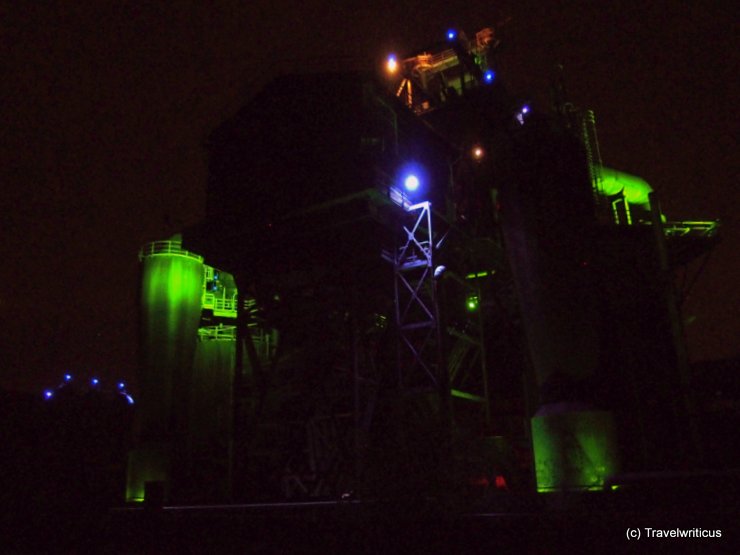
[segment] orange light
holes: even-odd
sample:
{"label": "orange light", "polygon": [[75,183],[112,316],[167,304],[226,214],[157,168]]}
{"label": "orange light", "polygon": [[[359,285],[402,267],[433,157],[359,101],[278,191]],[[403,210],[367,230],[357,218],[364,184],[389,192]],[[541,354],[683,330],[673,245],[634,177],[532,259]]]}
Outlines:
{"label": "orange light", "polygon": [[485,153],[484,149],[480,146],[474,146],[472,150],[472,157],[477,160],[479,160],[483,158],[485,154]]}
{"label": "orange light", "polygon": [[396,72],[398,68],[398,63],[396,58],[394,55],[390,55],[387,59],[386,65],[386,69],[388,73],[392,74]]}

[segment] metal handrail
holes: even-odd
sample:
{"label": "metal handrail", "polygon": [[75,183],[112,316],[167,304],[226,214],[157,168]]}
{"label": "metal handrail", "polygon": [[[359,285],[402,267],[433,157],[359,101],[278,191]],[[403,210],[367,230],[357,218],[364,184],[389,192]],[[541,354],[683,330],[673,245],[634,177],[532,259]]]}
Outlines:
{"label": "metal handrail", "polygon": [[216,340],[222,339],[223,340],[234,340],[236,337],[236,326],[222,326],[217,326],[201,327],[198,332],[201,339]]}
{"label": "metal handrail", "polygon": [[[230,296],[226,296],[225,290],[220,297],[215,293],[204,290],[202,301],[202,309],[210,309],[222,313],[227,312],[233,317],[237,317],[238,297],[236,292]],[[251,298],[243,299],[243,307],[248,312],[254,312],[256,309],[256,300]]]}
{"label": "metal handrail", "polygon": [[720,225],[718,221],[670,221],[663,224],[664,233],[669,236],[684,236],[689,235],[711,237],[717,233]]}
{"label": "metal handrail", "polygon": [[213,292],[205,292],[203,296],[203,308],[207,309],[224,310],[232,311],[236,312],[237,304],[236,296],[235,294],[231,297],[226,297],[224,292],[223,296],[217,297]]}
{"label": "metal handrail", "polygon": [[[255,326],[250,326],[249,329],[252,340],[259,355],[266,360],[273,356],[275,349],[275,344],[271,338],[271,334],[266,332],[263,328]],[[225,325],[219,324],[220,325],[203,327],[199,328],[198,334],[201,341],[224,340],[233,341],[237,339],[237,335],[236,326]]]}
{"label": "metal handrail", "polygon": [[447,49],[443,51],[435,54],[426,53],[420,54],[405,61],[410,65],[415,69],[425,70],[430,69],[435,69],[439,70],[439,66],[455,65],[458,61],[454,50],[450,49]]}
{"label": "metal handrail", "polygon": [[155,241],[147,244],[142,247],[139,252],[139,260],[142,261],[145,257],[161,255],[170,255],[181,256],[193,259],[203,263],[203,257],[190,251],[188,251],[182,248],[182,242],[179,240],[167,240],[165,241]]}

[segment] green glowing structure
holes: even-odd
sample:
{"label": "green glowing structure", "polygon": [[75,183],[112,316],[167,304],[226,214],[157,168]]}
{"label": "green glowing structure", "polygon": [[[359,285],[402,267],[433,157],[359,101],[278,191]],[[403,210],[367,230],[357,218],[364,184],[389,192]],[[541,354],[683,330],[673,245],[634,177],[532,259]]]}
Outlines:
{"label": "green glowing structure", "polygon": [[172,458],[180,447],[178,443],[187,425],[189,388],[192,380],[192,366],[201,315],[204,280],[203,258],[182,249],[180,239],[176,237],[169,240],[150,243],[141,251],[141,351],[139,383],[142,394],[137,413],[138,446],[130,454],[126,501],[142,501],[146,482],[154,481],[167,483],[171,474]]}
{"label": "green glowing structure", "polygon": [[602,166],[599,171],[600,175],[599,189],[602,194],[606,196],[612,196],[622,192],[627,202],[633,205],[649,205],[649,195],[653,190],[651,186],[642,178],[609,168]]}
{"label": "green glowing structure", "polygon": [[531,419],[532,440],[533,444],[537,487],[538,492],[602,490],[607,478],[617,473],[619,469],[615,425],[611,413],[560,404],[553,406],[544,407]]}
{"label": "green glowing structure", "polygon": [[[246,489],[243,468],[260,478],[273,449],[294,451],[292,430],[285,438],[266,438],[281,420],[351,406],[355,456],[363,451],[376,397],[385,393],[374,378],[376,342],[379,366],[397,364],[397,389],[432,391],[447,425],[463,399],[485,407],[485,429],[491,429],[491,400],[501,400],[504,414],[519,395],[489,394],[489,376],[514,385],[511,374],[527,367],[525,406],[541,405],[530,423],[538,492],[602,490],[620,466],[613,414],[593,407],[602,397],[635,405],[650,389],[631,394],[608,386],[657,366],[669,376],[680,341],[659,328],[671,319],[664,237],[715,233],[714,221],[661,224],[652,188],[645,180],[601,165],[593,113],[570,112],[563,98],[566,127],[526,121],[524,105],[514,117],[517,100],[486,76],[488,50],[498,43],[493,29],[484,29],[473,37],[394,61],[388,66],[392,97],[355,73],[281,77],[267,86],[234,116],[220,125],[210,136],[207,220],[189,232],[187,244],[228,268],[261,299],[279,290],[285,300],[257,308],[247,296],[238,297],[234,276],[207,266],[201,256],[184,250],[179,236],[142,248],[140,401],[137,405],[137,446],[129,456],[127,501],[143,501],[147,482],[188,499],[232,499]],[[368,253],[378,253],[394,267],[396,327],[381,314],[363,313],[380,294],[374,282],[388,270],[365,271]],[[395,191],[395,177],[406,156],[418,158],[431,184],[415,202]],[[447,211],[450,241],[437,239],[431,224]],[[398,335],[397,359],[383,354],[385,328]],[[458,149],[474,139],[486,155],[467,160]],[[288,341],[276,355],[277,332],[264,328],[271,322],[285,330]],[[353,379],[352,405],[342,391],[331,403],[328,390],[343,388]],[[341,382],[316,388],[315,380],[341,373]],[[479,409],[461,408],[459,422],[472,421]],[[308,412],[308,403],[317,401],[312,390],[320,391],[323,405]],[[363,333],[366,317],[372,314],[376,329]],[[269,470],[274,477],[290,471],[286,464]],[[451,264],[444,281],[433,268]],[[573,136],[575,118],[581,120],[582,136]],[[283,404],[301,397],[298,408],[283,409]],[[304,371],[309,388],[294,386]],[[626,467],[636,458],[628,450],[622,458]],[[462,380],[475,369],[482,379]],[[620,428],[630,420],[618,412]],[[339,359],[352,353],[351,366]],[[472,384],[476,393],[456,388]],[[241,315],[237,342],[237,305]]]}
{"label": "green glowing structure", "polygon": [[189,455],[191,462],[188,483],[181,487],[182,492],[194,499],[205,497],[214,500],[226,500],[229,496],[228,453],[232,427],[229,403],[231,396],[235,362],[235,326],[223,326],[219,328],[201,329],[196,345],[193,373],[191,401],[189,416]]}
{"label": "green glowing structure", "polygon": [[[236,351],[236,326],[238,291],[233,275],[205,264],[201,256],[183,249],[180,236],[151,243],[141,249],[140,376],[141,401],[137,404],[136,447],[129,453],[126,498],[128,502],[144,502],[146,483],[156,483],[154,492],[164,492],[165,500],[194,499],[204,495],[210,499],[226,500],[229,495],[229,455],[232,421],[231,403]],[[252,325],[248,328],[259,356],[275,348],[278,333]],[[250,376],[251,368],[246,353],[242,365],[245,378]],[[254,310],[254,300],[245,300],[243,306],[247,311]]]}

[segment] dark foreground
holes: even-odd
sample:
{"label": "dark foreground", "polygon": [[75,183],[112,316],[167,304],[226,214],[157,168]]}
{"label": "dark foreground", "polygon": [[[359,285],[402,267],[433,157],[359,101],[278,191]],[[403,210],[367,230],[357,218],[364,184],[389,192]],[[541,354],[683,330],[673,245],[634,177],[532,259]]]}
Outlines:
{"label": "dark foreground", "polygon": [[464,509],[433,500],[358,501],[360,500],[152,508],[130,507],[109,509],[89,507],[83,511],[36,512],[30,516],[5,512],[13,528],[6,530],[2,553],[397,553],[569,553],[591,552],[732,553],[738,539],[738,516],[740,512],[740,481],[738,473],[710,473],[702,474],[661,474],[626,477],[617,491],[561,495],[522,496],[503,493],[492,494]]}

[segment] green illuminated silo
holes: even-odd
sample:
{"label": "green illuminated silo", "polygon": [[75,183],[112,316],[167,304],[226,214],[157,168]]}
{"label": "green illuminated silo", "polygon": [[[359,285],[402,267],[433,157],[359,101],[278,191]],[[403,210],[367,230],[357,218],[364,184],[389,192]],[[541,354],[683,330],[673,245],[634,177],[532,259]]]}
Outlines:
{"label": "green illuminated silo", "polygon": [[196,347],[193,378],[192,401],[190,409],[193,416],[191,420],[191,431],[194,444],[207,443],[217,437],[226,439],[229,425],[228,411],[231,399],[235,351],[235,328],[225,326],[222,333],[212,335],[205,333],[207,329],[202,330]]}
{"label": "green illuminated silo", "polygon": [[229,492],[228,471],[229,444],[232,414],[231,401],[236,339],[235,326],[217,326],[209,328],[202,328],[197,343],[194,362],[190,411],[190,433],[192,465],[187,495],[192,499],[205,501],[226,500]]}
{"label": "green illuminated silo", "polygon": [[198,336],[204,280],[203,258],[182,249],[180,238],[176,236],[170,240],[154,242],[145,246],[140,253],[141,269],[140,373],[139,382],[141,394],[137,409],[138,447],[130,455],[127,497],[130,501],[143,499],[144,486],[147,481],[169,481],[171,477],[170,461],[183,447],[182,439],[186,430],[194,353]]}

